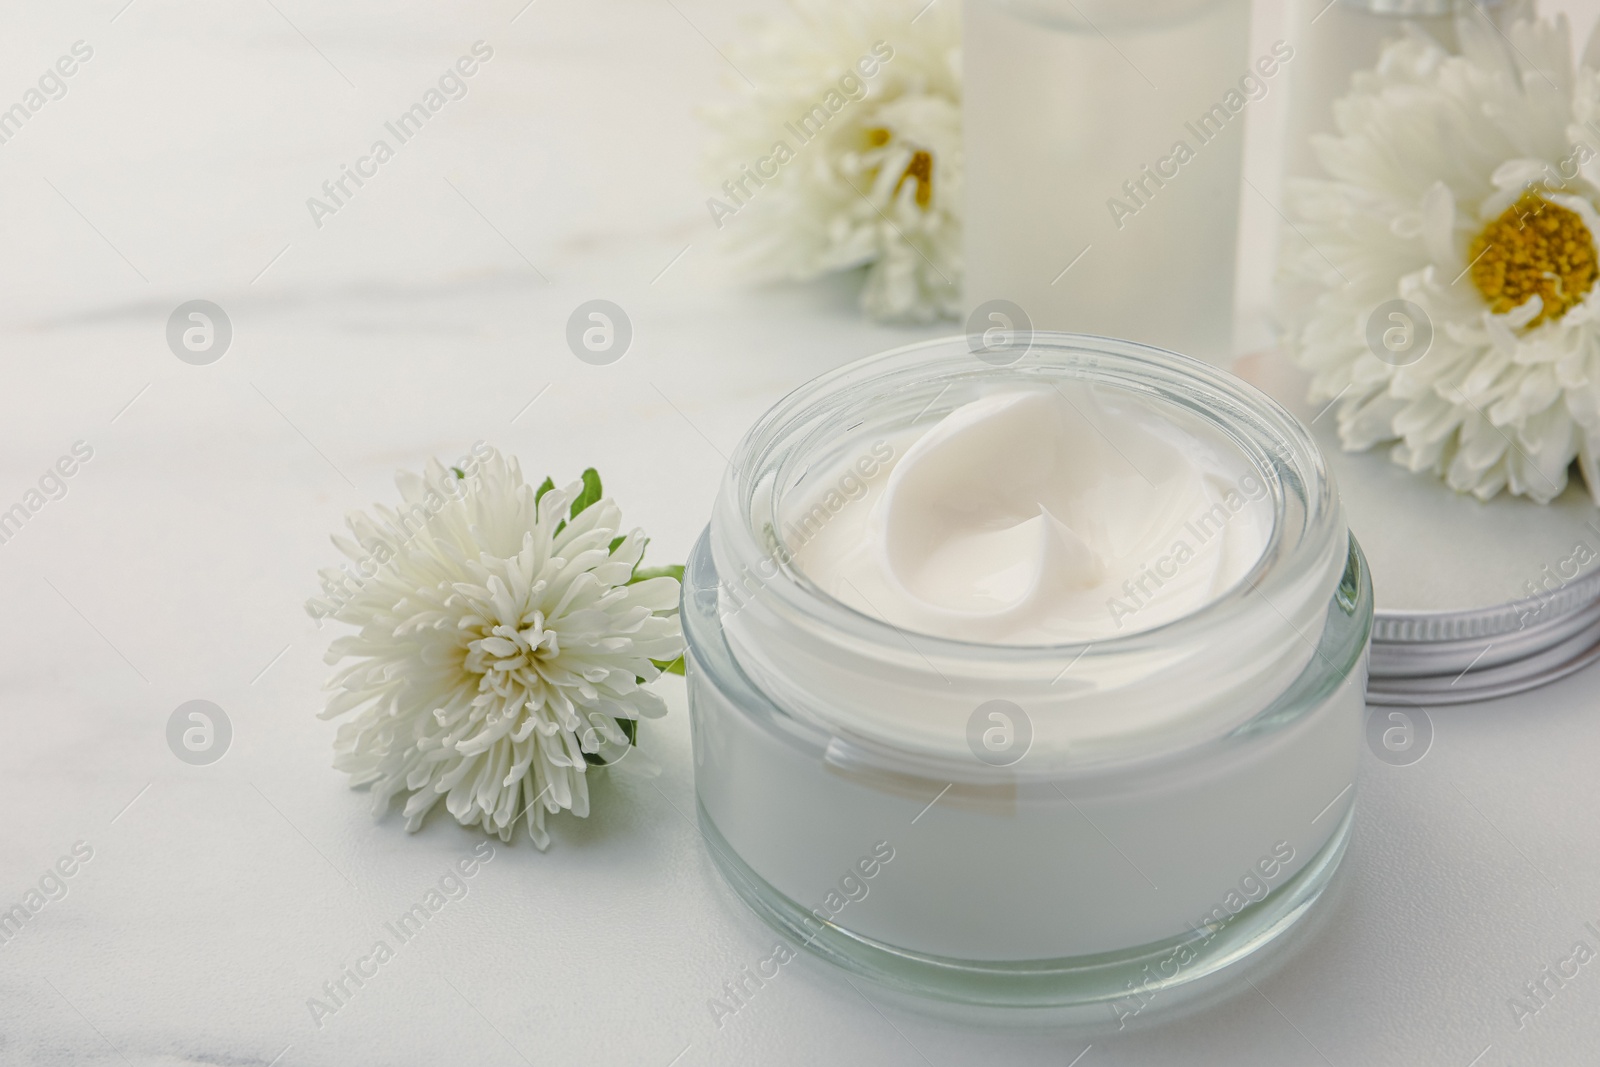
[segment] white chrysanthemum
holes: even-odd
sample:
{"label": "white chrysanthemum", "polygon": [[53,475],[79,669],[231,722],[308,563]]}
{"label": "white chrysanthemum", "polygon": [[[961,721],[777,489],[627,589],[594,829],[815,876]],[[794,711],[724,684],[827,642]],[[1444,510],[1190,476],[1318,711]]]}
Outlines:
{"label": "white chrysanthemum", "polygon": [[620,509],[599,494],[598,477],[537,493],[525,482],[517,462],[485,449],[471,470],[459,473],[434,461],[421,476],[404,471],[396,478],[404,504],[399,512],[379,505],[376,518],[355,511],[347,520],[353,539],[333,537],[357,567],[322,571],[325,597],[307,602],[311,614],[355,625],[361,632],[334,640],[326,661],[352,660],[332,677],[324,718],[359,712],[337,732],[335,767],[352,774],[352,786],[371,785],[380,815],[395,794],[406,793],[407,830],[415,830],[440,797],[457,820],[509,839],[520,817],[538,848],[547,846],[546,815],[563,810],[588,814],[588,770],[629,752],[639,718],[665,714],[661,698],[643,686],[661,673],[656,663],[674,660],[682,652],[677,578],[636,572],[647,540],[639,529],[620,536]]}
{"label": "white chrysanthemum", "polygon": [[876,319],[925,322],[958,314],[962,273],[961,225],[962,167],[959,9],[953,0],[885,0],[863,5],[837,0],[793,0],[799,22],[768,23],[750,46],[733,52],[735,64],[751,79],[738,100],[709,110],[720,136],[707,164],[714,193],[707,206],[726,238],[760,278],[802,280],[864,266],[868,267],[861,307]]}
{"label": "white chrysanthemum", "polygon": [[[1502,34],[1475,8],[1457,20],[1462,54],[1453,56],[1418,30],[1384,47],[1377,69],[1355,76],[1352,93],[1334,106],[1338,135],[1322,138],[1315,147],[1332,180],[1301,180],[1290,188],[1296,227],[1284,244],[1288,273],[1320,290],[1313,307],[1295,326],[1292,342],[1300,361],[1314,373],[1313,400],[1338,400],[1338,426],[1344,448],[1357,451],[1392,441],[1391,459],[1414,471],[1432,471],[1456,489],[1488,499],[1503,489],[1544,503],[1562,492],[1574,457],[1591,492],[1600,501],[1600,286],[1595,286],[1596,238],[1600,228],[1600,73],[1586,66],[1574,72],[1567,20],[1536,20],[1528,3]],[[1432,347],[1417,361],[1379,357],[1368,341],[1369,320],[1380,306],[1399,297],[1424,309],[1433,331]]]}

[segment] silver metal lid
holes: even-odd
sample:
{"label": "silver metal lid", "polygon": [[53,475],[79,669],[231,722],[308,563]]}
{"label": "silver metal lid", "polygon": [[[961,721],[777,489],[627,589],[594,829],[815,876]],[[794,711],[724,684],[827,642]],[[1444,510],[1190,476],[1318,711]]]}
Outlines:
{"label": "silver metal lid", "polygon": [[[1480,664],[1462,672],[1403,677],[1371,675],[1366,696],[1369,703],[1384,705],[1452,705],[1500,698],[1539,687],[1567,676],[1600,659],[1600,612],[1589,624],[1558,643],[1517,659],[1486,667]],[[1374,646],[1375,660],[1379,650]]]}
{"label": "silver metal lid", "polygon": [[1447,674],[1452,676],[1468,670],[1483,670],[1524,659],[1561,644],[1600,621],[1600,599],[1580,610],[1505,634],[1454,641],[1399,643],[1375,639],[1372,646],[1370,672],[1376,676],[1390,678],[1422,677]]}
{"label": "silver metal lid", "polygon": [[1450,611],[1413,611],[1379,610],[1375,618],[1373,636],[1375,642],[1438,647],[1442,645],[1464,643],[1476,649],[1485,641],[1498,638],[1525,641],[1548,631],[1550,626],[1565,623],[1593,606],[1600,597],[1600,573],[1593,573],[1553,590],[1541,590],[1515,601],[1468,610]]}

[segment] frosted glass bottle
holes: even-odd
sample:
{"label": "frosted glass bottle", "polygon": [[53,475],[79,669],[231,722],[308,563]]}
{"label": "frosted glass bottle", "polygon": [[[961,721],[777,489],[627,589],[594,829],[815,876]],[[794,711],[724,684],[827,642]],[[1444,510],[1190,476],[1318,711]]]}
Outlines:
{"label": "frosted glass bottle", "polygon": [[[1349,92],[1352,73],[1376,66],[1383,42],[1400,36],[1408,22],[1438,39],[1448,50],[1455,51],[1456,37],[1450,0],[1327,0],[1291,0],[1291,40],[1303,42],[1294,64],[1285,155],[1285,174],[1296,177],[1326,177],[1311,145],[1313,135],[1333,132],[1332,103]],[[1481,8],[1498,8],[1498,0],[1475,0]]]}
{"label": "frosted glass bottle", "polygon": [[964,7],[967,306],[972,311],[997,298],[1017,304],[1035,328],[1096,333],[1154,344],[1224,364],[1232,358],[1233,297],[1245,114],[1250,103],[1283,84],[1282,60],[1265,57],[1272,76],[1254,73],[1249,48],[1250,0],[968,0]]}

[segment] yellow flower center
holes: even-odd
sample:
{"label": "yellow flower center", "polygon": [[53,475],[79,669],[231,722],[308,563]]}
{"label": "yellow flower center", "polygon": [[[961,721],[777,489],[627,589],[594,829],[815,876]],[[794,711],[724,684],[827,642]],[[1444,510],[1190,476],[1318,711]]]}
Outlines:
{"label": "yellow flower center", "polygon": [[915,180],[916,184],[914,198],[919,208],[926,209],[931,200],[932,192],[932,175],[933,159],[930,152],[917,149],[895,185],[894,196],[898,197],[901,188],[909,178]]}
{"label": "yellow flower center", "polygon": [[[930,151],[915,150],[910,160],[897,180],[892,195],[897,199],[901,190],[909,179],[915,182],[914,200],[918,207],[926,210],[930,204],[933,192],[933,157]],[[870,127],[863,132],[867,149],[876,149],[887,145],[892,139],[891,131],[882,127]],[[875,177],[878,172],[874,167],[870,173]]]}
{"label": "yellow flower center", "polygon": [[1506,314],[1537,294],[1543,301],[1541,312],[1527,324],[1530,329],[1546,322],[1560,319],[1568,309],[1581,302],[1594,286],[1597,272],[1597,254],[1593,235],[1578,214],[1529,192],[1483,229],[1470,245],[1471,278],[1495,314]]}

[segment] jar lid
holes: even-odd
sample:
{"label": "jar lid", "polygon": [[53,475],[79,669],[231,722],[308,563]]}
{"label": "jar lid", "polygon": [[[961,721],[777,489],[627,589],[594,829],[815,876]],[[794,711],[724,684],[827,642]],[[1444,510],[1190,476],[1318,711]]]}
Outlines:
{"label": "jar lid", "polygon": [[1493,641],[1481,645],[1482,660],[1464,670],[1421,675],[1379,674],[1380,668],[1409,672],[1425,659],[1420,645],[1394,647],[1373,643],[1371,654],[1372,669],[1366,694],[1369,704],[1422,706],[1459,704],[1500,698],[1533,689],[1565,677],[1600,659],[1600,604],[1595,605],[1582,614],[1588,622],[1555,642],[1512,659],[1486,666],[1499,651]]}
{"label": "jar lid", "polygon": [[1579,479],[1573,478],[1560,497],[1545,506],[1503,493],[1486,502],[1452,490],[1432,473],[1413,473],[1391,462],[1382,446],[1360,454],[1341,451],[1330,413],[1311,427],[1340,489],[1351,527],[1361,542],[1373,570],[1377,602],[1374,641],[1413,644],[1506,639],[1582,611],[1600,598],[1600,513]]}

